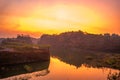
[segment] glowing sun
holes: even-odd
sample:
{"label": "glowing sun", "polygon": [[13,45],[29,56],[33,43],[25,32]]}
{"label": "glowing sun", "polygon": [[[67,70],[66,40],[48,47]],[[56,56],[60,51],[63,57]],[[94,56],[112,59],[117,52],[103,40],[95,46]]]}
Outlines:
{"label": "glowing sun", "polygon": [[63,6],[61,7],[59,7],[55,8],[53,12],[54,12],[54,15],[53,16],[57,19],[63,19],[61,20],[67,19],[69,15],[69,11]]}

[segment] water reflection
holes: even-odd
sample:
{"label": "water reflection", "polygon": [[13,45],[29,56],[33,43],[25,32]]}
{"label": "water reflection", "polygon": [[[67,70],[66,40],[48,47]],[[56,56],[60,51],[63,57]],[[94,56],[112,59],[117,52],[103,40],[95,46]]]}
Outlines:
{"label": "water reflection", "polygon": [[73,49],[75,48],[71,49],[65,48],[60,49],[62,48],[54,49],[52,47],[51,51],[52,53],[50,54],[54,57],[57,57],[58,58],[62,61],[68,64],[76,66],[77,68],[81,66],[83,64],[88,64],[85,66],[90,67],[98,67],[96,68],[106,67],[115,69],[119,69],[120,71],[120,63],[119,65],[120,61],[120,54],[110,53],[101,52],[91,51],[83,50]]}
{"label": "water reflection", "polygon": [[[32,73],[37,71],[37,74],[34,75],[39,76],[44,76],[48,74],[49,72],[48,68],[49,66],[50,61],[46,61],[44,62],[40,62],[28,63],[22,64],[12,65],[0,66],[0,78],[4,78],[17,75],[24,74]],[[27,76],[26,78],[31,78]]]}
{"label": "water reflection", "polygon": [[[79,67],[74,66],[76,65],[69,64],[62,61],[57,58],[53,57],[55,58],[51,57],[50,62],[50,67],[49,64],[49,62],[43,63],[41,65],[37,63],[35,63],[31,64],[31,65],[36,72],[32,72],[30,68],[30,71],[28,67],[28,69],[24,69],[25,72],[26,70],[27,74],[24,74],[11,77],[2,79],[0,80],[107,80],[107,78],[110,72],[111,74],[113,73],[120,72],[119,70],[117,70],[109,68],[103,67],[98,67],[100,68],[90,66],[87,64],[81,64],[81,66]],[[9,73],[10,74],[14,73],[15,75],[15,71],[13,70],[7,73],[7,71],[3,74],[5,75]],[[26,65],[30,66],[29,64]],[[26,66],[27,67],[25,64],[24,67]],[[48,65],[49,67],[49,68],[48,70]],[[19,69],[18,72],[20,71]],[[49,72],[50,69],[50,74]],[[22,68],[21,70],[23,70]]]}
{"label": "water reflection", "polygon": [[76,66],[69,64],[68,64],[64,62],[59,60],[60,59],[55,58],[51,58],[50,67],[49,66],[50,74],[47,75],[43,77],[37,77],[30,80],[107,80],[107,77],[110,71],[112,73],[119,72],[119,70],[117,70],[109,68],[102,67],[100,68],[95,67],[97,68],[95,68],[91,66],[92,67],[89,67],[83,64],[79,67],[77,68]]}

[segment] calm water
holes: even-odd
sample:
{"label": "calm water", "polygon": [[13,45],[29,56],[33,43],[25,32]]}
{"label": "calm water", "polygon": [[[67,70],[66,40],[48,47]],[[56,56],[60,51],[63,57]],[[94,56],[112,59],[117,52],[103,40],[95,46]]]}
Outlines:
{"label": "calm water", "polygon": [[[10,77],[1,79],[0,80],[19,80],[23,79],[23,78],[27,80],[27,79],[30,80],[107,80],[107,77],[110,72],[114,73],[117,72],[118,72],[118,70],[107,68],[98,68],[88,67],[83,64],[78,68],[76,68],[76,66],[71,65],[61,61],[59,59],[55,58],[53,58],[51,57],[50,63],[48,67],[41,66],[43,67],[41,68],[40,69],[38,64],[36,69],[35,67],[36,71],[37,69],[41,71],[38,71],[30,73],[19,74],[19,75]],[[46,65],[45,63],[44,65]]]}

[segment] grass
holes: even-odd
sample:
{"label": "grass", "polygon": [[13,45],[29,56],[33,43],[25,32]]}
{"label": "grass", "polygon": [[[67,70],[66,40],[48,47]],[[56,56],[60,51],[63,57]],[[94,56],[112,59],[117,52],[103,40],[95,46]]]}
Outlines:
{"label": "grass", "polygon": [[30,44],[19,42],[8,42],[4,44],[1,45],[3,46],[0,46],[0,49],[9,48],[11,48],[18,51],[30,51],[36,48],[37,49],[45,49],[51,47],[48,45],[40,45],[34,44]]}
{"label": "grass", "polygon": [[114,65],[116,63],[116,59],[112,58],[108,58],[105,62],[109,65]]}

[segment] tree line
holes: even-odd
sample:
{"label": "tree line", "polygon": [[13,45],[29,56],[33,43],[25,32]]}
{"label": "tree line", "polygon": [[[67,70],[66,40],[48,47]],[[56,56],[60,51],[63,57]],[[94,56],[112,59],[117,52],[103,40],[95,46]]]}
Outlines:
{"label": "tree line", "polygon": [[48,44],[52,46],[52,48],[67,48],[76,49],[91,50],[97,51],[110,52],[120,52],[120,36],[117,34],[108,34],[110,33],[102,34],[92,34],[80,31],[74,31],[76,32],[71,31],[73,32],[68,32],[62,33],[58,35],[52,35],[44,34],[41,38],[38,43],[40,44],[44,44],[42,45],[47,44],[48,46]]}

